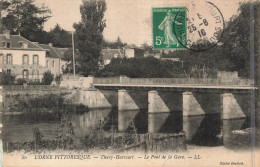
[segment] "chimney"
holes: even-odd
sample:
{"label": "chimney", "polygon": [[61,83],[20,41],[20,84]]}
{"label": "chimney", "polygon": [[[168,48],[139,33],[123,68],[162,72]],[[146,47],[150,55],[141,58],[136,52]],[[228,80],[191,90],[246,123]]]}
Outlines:
{"label": "chimney", "polygon": [[49,43],[49,46],[53,47],[53,43]]}
{"label": "chimney", "polygon": [[7,39],[10,39],[10,31],[8,30],[4,30],[3,33]]}

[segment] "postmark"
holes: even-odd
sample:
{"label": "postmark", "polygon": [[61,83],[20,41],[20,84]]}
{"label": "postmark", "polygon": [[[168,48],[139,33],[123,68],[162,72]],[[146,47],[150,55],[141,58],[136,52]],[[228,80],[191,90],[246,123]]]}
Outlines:
{"label": "postmark", "polygon": [[[187,34],[186,21],[186,7],[163,7],[161,8],[152,8],[153,18],[153,46],[154,50],[165,49],[183,49],[187,48],[185,46],[187,41],[187,37],[186,32]],[[177,28],[179,33],[178,34],[174,34],[174,28]]]}
{"label": "postmark", "polygon": [[[177,37],[188,34],[187,35],[187,40],[188,41],[184,42],[178,38],[175,38],[178,40],[179,44],[186,48],[187,49],[194,51],[203,51],[208,50],[217,45],[219,42],[222,36],[224,29],[224,20],[223,16],[221,12],[217,7],[217,6],[210,2],[202,2],[200,3],[193,3],[187,6],[187,19],[186,17],[187,25],[187,32],[183,32],[179,30],[179,25],[174,24],[174,35]],[[180,18],[181,18],[183,14],[181,10],[177,13],[174,21],[177,21],[179,17]]]}

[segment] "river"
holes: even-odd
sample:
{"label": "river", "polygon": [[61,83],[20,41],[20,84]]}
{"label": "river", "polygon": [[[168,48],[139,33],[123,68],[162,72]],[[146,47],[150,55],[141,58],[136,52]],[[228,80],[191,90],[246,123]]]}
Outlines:
{"label": "river", "polygon": [[[177,133],[183,131],[186,133],[186,141],[188,145],[202,146],[207,147],[224,146],[230,148],[234,139],[233,130],[238,130],[248,128],[250,127],[250,118],[230,120],[222,120],[220,114],[215,114],[204,116],[183,117],[181,111],[175,111],[168,113],[160,113],[148,114],[147,110],[125,111],[119,111],[115,108],[110,109],[100,109],[80,111],[71,111],[71,120],[74,130],[75,136],[82,139],[91,132],[92,129],[102,124],[102,128],[109,133],[111,132],[116,133],[116,132],[135,133]],[[2,129],[1,138],[3,142],[22,142],[31,141],[34,139],[33,134],[33,129],[38,128],[43,135],[43,139],[54,139],[57,135],[60,124],[60,114],[48,112],[42,113],[39,114],[30,114],[26,113],[14,114],[0,114],[1,121],[3,126]]]}

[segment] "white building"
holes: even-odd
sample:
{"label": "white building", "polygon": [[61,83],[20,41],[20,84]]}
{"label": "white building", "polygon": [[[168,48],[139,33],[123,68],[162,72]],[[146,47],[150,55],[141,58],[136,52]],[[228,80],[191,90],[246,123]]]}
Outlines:
{"label": "white building", "polygon": [[45,65],[46,59],[46,50],[40,47],[36,44],[26,39],[19,35],[10,35],[10,31],[6,30],[3,34],[0,34],[0,42],[1,40],[0,49],[0,71],[5,71],[13,75],[17,78],[21,78],[35,80],[40,80],[43,76],[43,74],[47,69]]}

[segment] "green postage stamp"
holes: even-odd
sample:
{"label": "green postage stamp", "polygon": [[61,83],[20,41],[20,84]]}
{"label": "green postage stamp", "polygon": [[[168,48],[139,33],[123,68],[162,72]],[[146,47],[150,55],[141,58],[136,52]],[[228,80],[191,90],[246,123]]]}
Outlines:
{"label": "green postage stamp", "polygon": [[187,27],[186,18],[186,7],[164,7],[160,8],[154,8],[152,9],[153,29],[153,46],[154,50],[165,49],[184,49],[187,47],[185,47],[187,43],[187,30],[186,25]]}

